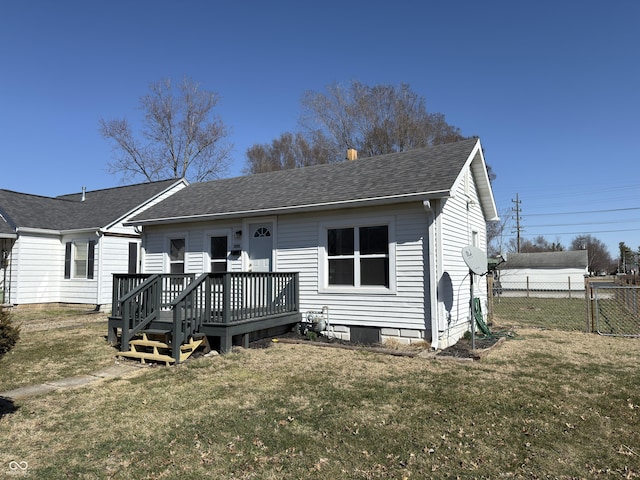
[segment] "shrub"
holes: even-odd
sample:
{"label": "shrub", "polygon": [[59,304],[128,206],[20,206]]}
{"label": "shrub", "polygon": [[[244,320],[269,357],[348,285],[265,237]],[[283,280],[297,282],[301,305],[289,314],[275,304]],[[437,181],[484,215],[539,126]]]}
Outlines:
{"label": "shrub", "polygon": [[2,358],[6,353],[10,351],[19,339],[19,327],[12,324],[10,313],[0,306],[0,358]]}

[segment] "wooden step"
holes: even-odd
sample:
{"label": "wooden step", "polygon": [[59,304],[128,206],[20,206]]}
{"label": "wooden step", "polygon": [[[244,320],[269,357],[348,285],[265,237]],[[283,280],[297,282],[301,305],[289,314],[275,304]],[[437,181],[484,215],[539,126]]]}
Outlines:
{"label": "wooden step", "polygon": [[141,346],[154,347],[159,348],[170,349],[171,345],[165,342],[160,341],[156,340],[151,340],[143,338],[144,339],[134,339],[129,342],[130,345]]}
{"label": "wooden step", "polygon": [[[140,359],[143,364],[149,361],[164,362],[167,366],[177,361],[171,355],[171,344],[156,340],[152,340],[147,337],[146,332],[142,332],[142,339],[134,339],[129,342],[130,350],[126,352],[120,352],[119,355],[124,357]],[[180,346],[180,362],[188,359],[202,344],[205,348],[206,352],[211,351],[205,335],[199,334],[196,336],[190,337],[188,342]]]}
{"label": "wooden step", "polygon": [[149,336],[147,335],[156,336],[166,336],[171,335],[172,331],[169,329],[146,329],[140,332],[143,336]]}

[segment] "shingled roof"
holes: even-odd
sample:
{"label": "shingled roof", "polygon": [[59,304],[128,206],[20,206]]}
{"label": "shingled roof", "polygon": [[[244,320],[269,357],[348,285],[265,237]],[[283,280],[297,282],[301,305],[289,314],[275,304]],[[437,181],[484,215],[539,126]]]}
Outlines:
{"label": "shingled roof", "polygon": [[270,214],[319,209],[342,208],[348,206],[407,201],[414,199],[441,198],[449,195],[464,166],[474,160],[475,166],[474,173],[480,174],[481,189],[489,193],[483,198],[491,201],[485,212],[490,217],[497,217],[479,141],[473,138],[458,142],[339,163],[300,168],[192,184],[133,218],[130,223],[141,225],[146,224],[201,220],[212,218]]}
{"label": "shingled roof", "polygon": [[547,268],[573,268],[586,269],[588,265],[588,254],[587,250],[577,250],[573,251],[539,252],[531,253],[510,254],[507,261],[501,265],[500,269]]}
{"label": "shingled roof", "polygon": [[160,181],[86,192],[84,201],[82,201],[82,192],[53,198],[0,189],[0,234],[7,230],[14,234],[17,228],[34,228],[61,231],[68,230],[102,228],[110,225],[147,201],[163,192],[179,180]]}
{"label": "shingled roof", "polygon": [[0,238],[15,238],[15,234],[14,231],[4,218],[0,214]]}

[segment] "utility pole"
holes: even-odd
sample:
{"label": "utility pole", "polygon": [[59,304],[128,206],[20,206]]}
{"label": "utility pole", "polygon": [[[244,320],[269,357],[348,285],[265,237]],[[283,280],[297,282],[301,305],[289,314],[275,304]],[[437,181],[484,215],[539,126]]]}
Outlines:
{"label": "utility pole", "polygon": [[517,253],[520,253],[520,246],[521,242],[520,233],[521,233],[520,216],[521,210],[520,206],[521,202],[517,193],[515,200],[510,200],[516,205],[512,208],[515,213],[516,226],[517,242]]}

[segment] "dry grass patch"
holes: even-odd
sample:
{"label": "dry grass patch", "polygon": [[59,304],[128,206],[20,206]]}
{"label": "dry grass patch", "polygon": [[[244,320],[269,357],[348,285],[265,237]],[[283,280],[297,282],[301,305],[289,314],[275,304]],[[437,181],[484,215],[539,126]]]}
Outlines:
{"label": "dry grass patch", "polygon": [[50,317],[35,309],[25,309],[11,315],[13,320],[22,327],[20,339],[14,348],[0,360],[0,391],[5,391],[24,386],[42,383],[82,374],[88,374],[114,363],[116,351],[106,343],[105,338],[107,331],[107,318],[105,314],[78,315],[78,310],[73,315],[64,310],[58,317],[52,313],[58,310],[50,311]]}
{"label": "dry grass patch", "polygon": [[179,366],[143,369],[143,374],[22,401],[17,411],[0,419],[0,436],[6,444],[0,451],[0,471],[12,461],[27,461],[33,478],[223,478],[227,479],[336,478],[639,478],[640,460],[638,340],[524,329],[481,362],[453,363],[293,344],[275,344],[270,348],[236,351],[229,355],[195,359]]}

